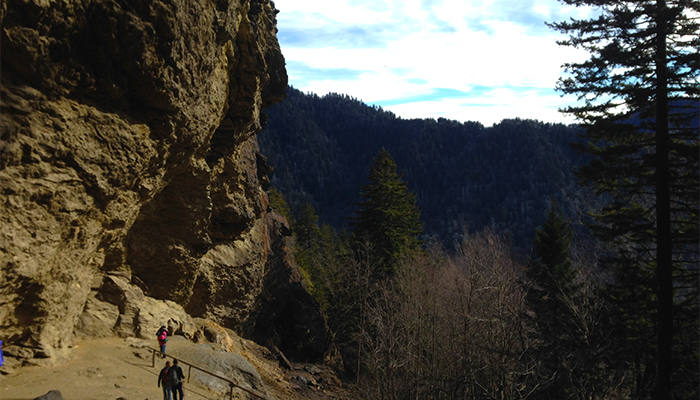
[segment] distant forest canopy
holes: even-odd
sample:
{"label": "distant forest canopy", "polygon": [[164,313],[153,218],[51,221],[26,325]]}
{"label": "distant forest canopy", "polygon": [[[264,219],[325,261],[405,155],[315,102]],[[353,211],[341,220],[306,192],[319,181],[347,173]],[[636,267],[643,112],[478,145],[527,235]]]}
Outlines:
{"label": "distant forest canopy", "polygon": [[444,119],[403,119],[379,107],[367,105],[346,95],[332,93],[321,97],[288,87],[286,100],[266,110],[268,126],[258,135],[261,150],[274,170],[271,179],[273,186],[282,192],[294,213],[308,201],[316,210],[321,223],[327,223],[339,230],[347,228],[348,219],[356,211],[360,187],[367,183],[367,174],[372,160],[383,147],[391,154],[410,190],[415,193],[425,227],[426,239],[436,239],[450,247],[462,237],[464,226],[473,232],[488,229],[505,236],[519,253],[530,254],[535,229],[543,223],[551,200],[556,200],[565,216],[579,226],[589,209],[592,196],[579,186],[573,171],[586,161],[571,148],[570,143],[578,141],[581,127],[510,118],[488,128],[477,122],[461,122]]}

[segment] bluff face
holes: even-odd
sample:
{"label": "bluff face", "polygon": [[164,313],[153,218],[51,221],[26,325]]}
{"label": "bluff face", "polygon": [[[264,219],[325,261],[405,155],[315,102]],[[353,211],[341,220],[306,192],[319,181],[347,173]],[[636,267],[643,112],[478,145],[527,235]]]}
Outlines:
{"label": "bluff face", "polygon": [[[264,124],[263,108],[284,99],[287,80],[284,62],[276,37],[274,4],[267,0],[224,0],[210,1],[168,0],[85,0],[71,1],[7,0],[1,4],[2,116],[0,160],[0,336],[6,343],[31,350],[35,358],[60,356],[81,332],[81,315],[101,305],[117,306],[113,332],[152,337],[135,326],[140,313],[109,297],[108,288],[117,281],[142,291],[145,296],[174,302],[192,316],[207,318],[263,343],[281,335],[301,337],[294,347],[301,357],[318,357],[328,340],[318,308],[302,287],[284,246],[286,222],[270,210],[264,190],[270,169],[258,148],[256,135]],[[298,311],[279,315],[284,308]]]}

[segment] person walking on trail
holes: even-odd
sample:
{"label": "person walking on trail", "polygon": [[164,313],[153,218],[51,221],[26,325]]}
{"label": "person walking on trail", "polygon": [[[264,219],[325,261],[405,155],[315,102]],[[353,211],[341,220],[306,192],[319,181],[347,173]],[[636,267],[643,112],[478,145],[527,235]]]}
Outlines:
{"label": "person walking on trail", "polygon": [[173,359],[173,365],[170,369],[169,374],[169,380],[172,384],[171,390],[172,392],[173,400],[184,400],[183,383],[184,376],[183,372],[181,368],[178,364],[178,359]]}
{"label": "person walking on trail", "polygon": [[166,360],[165,366],[160,372],[158,378],[158,387],[162,386],[163,390],[164,400],[171,400],[171,391],[172,383],[169,378],[170,372],[170,362]]}
{"label": "person walking on trail", "polygon": [[166,344],[168,340],[168,332],[165,326],[161,326],[161,327],[157,332],[156,334],[161,353],[162,353],[162,358],[166,358]]}

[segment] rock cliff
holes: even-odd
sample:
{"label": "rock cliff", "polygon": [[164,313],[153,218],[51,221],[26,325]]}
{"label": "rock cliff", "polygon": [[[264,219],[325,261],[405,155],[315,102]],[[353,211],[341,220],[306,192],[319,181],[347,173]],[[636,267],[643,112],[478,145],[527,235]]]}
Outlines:
{"label": "rock cliff", "polygon": [[[256,136],[264,123],[263,108],[283,99],[287,81],[283,57],[276,38],[275,6],[269,0],[73,0],[5,0],[1,6],[1,46],[0,241],[0,336],[8,344],[30,350],[34,358],[56,359],[72,345],[73,338],[108,331],[124,335],[153,336],[142,327],[144,298],[166,302],[176,314],[184,310],[191,316],[207,318],[245,335],[274,342],[281,335],[296,342],[292,348],[315,349],[297,354],[302,358],[320,357],[328,339],[317,306],[303,290],[283,244],[287,223],[270,210],[264,190],[270,168],[258,148]],[[276,309],[304,310],[282,321],[269,316]],[[313,325],[314,336],[303,335]]]}

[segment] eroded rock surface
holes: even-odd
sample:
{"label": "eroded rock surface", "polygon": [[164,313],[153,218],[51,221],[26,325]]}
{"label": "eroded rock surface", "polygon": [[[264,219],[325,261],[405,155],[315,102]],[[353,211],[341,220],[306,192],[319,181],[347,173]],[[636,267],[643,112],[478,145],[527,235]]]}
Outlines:
{"label": "eroded rock surface", "polygon": [[160,327],[168,311],[160,308],[166,299],[195,317],[209,318],[236,331],[255,326],[262,295],[267,277],[278,234],[269,231],[271,215],[264,191],[269,169],[258,149],[256,137],[264,122],[263,108],[283,99],[286,82],[284,62],[276,37],[274,5],[267,0],[135,0],[131,1],[83,0],[70,1],[8,0],[0,4],[2,63],[0,180],[0,334],[8,345],[31,350],[37,357],[56,358],[72,345],[74,335],[99,336],[110,332],[148,337],[152,325]]}

